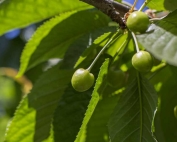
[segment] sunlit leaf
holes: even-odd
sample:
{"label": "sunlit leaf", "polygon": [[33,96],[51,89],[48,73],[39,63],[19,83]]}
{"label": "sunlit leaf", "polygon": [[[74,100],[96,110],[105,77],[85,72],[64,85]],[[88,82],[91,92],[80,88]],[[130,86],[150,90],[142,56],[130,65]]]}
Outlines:
{"label": "sunlit leaf", "polygon": [[65,0],[54,0],[50,1],[46,0],[37,0],[33,1],[29,0],[14,0],[12,1],[8,0],[2,1],[4,0],[0,1],[0,20],[1,18],[0,27],[0,35],[11,29],[24,27],[32,23],[37,22],[38,22],[52,16],[70,11],[77,10],[85,8],[88,8],[89,6],[82,2],[78,1],[71,1],[69,2]]}
{"label": "sunlit leaf", "polygon": [[[66,13],[54,18],[47,22],[39,28],[33,36],[32,38],[27,44],[23,52],[21,59],[21,65],[20,70],[18,76],[22,75],[25,71],[37,65],[38,64],[51,58],[63,58],[64,55],[70,45],[77,39],[82,36],[100,28],[106,27],[109,21],[108,17],[107,17],[99,11],[91,9],[91,10],[82,11],[74,13],[75,12]],[[80,16],[81,17],[85,17],[85,18],[81,20]]]}
{"label": "sunlit leaf", "polygon": [[177,5],[176,0],[149,0],[150,2],[149,4],[148,2],[148,7],[152,9],[155,9],[160,11],[163,10],[171,10],[171,11],[176,9]]}

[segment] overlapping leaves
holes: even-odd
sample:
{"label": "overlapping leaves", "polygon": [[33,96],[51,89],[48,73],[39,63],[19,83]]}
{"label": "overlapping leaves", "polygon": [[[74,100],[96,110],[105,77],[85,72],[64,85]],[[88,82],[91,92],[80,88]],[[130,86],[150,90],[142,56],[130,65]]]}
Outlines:
{"label": "overlapping leaves", "polygon": [[88,108],[86,112],[85,116],[83,120],[83,124],[82,125],[75,141],[76,142],[80,142],[82,137],[82,135],[84,132],[86,128],[87,124],[89,121],[89,120],[91,117],[100,98],[99,97],[100,94],[99,93],[100,88],[103,81],[103,78],[106,73],[107,75],[108,63],[109,65],[109,60],[106,60],[104,64],[102,66],[100,70],[100,72],[97,79],[94,90],[92,94],[92,97],[88,106]]}
{"label": "overlapping leaves", "polygon": [[151,131],[152,122],[154,117],[154,113],[156,109],[157,101],[157,96],[154,89],[144,77],[140,75],[138,75],[137,79],[132,82],[129,86],[125,92],[121,97],[109,121],[108,125],[111,142],[128,142],[132,141],[141,142],[155,142],[155,140],[152,135],[152,129]]}
{"label": "overlapping leaves", "polygon": [[[78,111],[81,115],[76,114],[76,118],[81,122],[84,114],[86,109],[84,109],[84,104],[86,108],[87,106],[90,99],[91,90],[82,94],[78,94],[71,86],[67,86],[70,81],[71,77],[72,71],[60,70],[58,66],[56,66],[42,75],[42,77],[38,80],[33,89],[31,93],[23,100],[18,109],[16,113],[15,117],[10,126],[9,130],[7,134],[7,141],[15,141],[19,142],[24,140],[31,141],[40,141],[46,139],[49,135],[49,133],[52,115],[62,94],[69,94],[70,98],[69,99],[67,95],[66,101],[68,102],[70,101],[74,102],[80,99],[78,107],[83,106],[82,111]],[[64,60],[62,68],[72,68],[73,63],[77,58],[76,53],[72,52],[72,48],[68,50]],[[88,43],[88,36],[83,36],[84,40],[81,37],[79,41],[83,41],[84,43],[78,45],[78,42],[74,43],[71,47],[76,47],[73,49],[79,51],[85,49]],[[106,29],[100,29],[100,31],[95,31],[95,33],[91,33],[90,36],[93,40],[97,36],[101,34]],[[73,135],[75,140],[78,131],[81,124],[77,123],[79,124],[74,125],[74,126],[78,125],[78,129],[73,129],[75,135]],[[70,107],[68,104],[68,109],[75,112],[77,107]],[[55,133],[62,140],[62,136],[57,133],[56,127],[54,127]],[[17,127],[21,132],[15,134]],[[107,36],[105,36],[99,40],[106,40]],[[71,52],[74,58],[70,59]],[[72,118],[70,122],[77,119]],[[24,125],[28,126],[22,128],[20,127]],[[23,115],[26,117],[22,120]],[[58,140],[55,135],[54,139]],[[99,70],[99,66],[95,69]],[[66,106],[64,110],[68,110]],[[80,102],[84,102],[81,105]],[[60,110],[59,113],[63,113]],[[60,123],[64,124],[63,121]],[[60,116],[63,117],[63,114]],[[48,140],[51,141],[51,138]],[[14,139],[12,140],[12,136]],[[100,45],[97,46],[101,47]],[[45,128],[45,130],[42,129]]]}
{"label": "overlapping leaves", "polygon": [[108,127],[107,128],[108,121],[113,110],[116,105],[119,98],[119,93],[113,96],[109,95],[111,94],[106,93],[105,96],[104,95],[102,99],[100,99],[89,121],[87,125],[86,134],[86,142],[109,142],[109,138]]}
{"label": "overlapping leaves", "polygon": [[[77,39],[85,34],[89,34],[89,32],[93,31],[99,28],[101,28],[107,26],[109,19],[103,14],[97,10],[90,9],[92,10],[88,10],[77,12],[72,12],[61,15],[58,17],[54,18],[47,22],[37,30],[32,39],[29,41],[24,50],[21,59],[21,65],[20,70],[18,76],[22,75],[25,71],[26,70],[35,66],[38,64],[51,58],[63,58],[64,55],[69,46]],[[79,18],[81,17],[86,17],[83,19]]]}
{"label": "overlapping leaves", "polygon": [[20,104],[10,125],[8,129],[5,141],[10,142],[27,142],[25,141],[33,142],[31,141],[40,142],[46,139],[49,135],[51,122],[53,115],[53,113],[58,103],[60,98],[64,91],[70,81],[71,76],[73,72],[74,71],[68,70],[60,70],[59,72],[59,66],[56,66],[44,73],[36,83],[30,94],[29,94],[24,98]]}
{"label": "overlapping leaves", "polygon": [[[99,109],[102,104],[96,108],[100,98],[100,90],[103,90],[102,86],[104,75],[107,74],[108,64],[108,59],[103,65],[100,70],[96,84],[90,101],[90,95],[92,90],[82,93],[75,92],[70,84],[68,87],[72,73],[70,70],[59,70],[58,66],[55,67],[43,74],[34,87],[31,93],[23,99],[9,128],[6,138],[6,142],[19,142],[34,141],[36,142],[45,140],[49,135],[51,120],[55,109],[59,102],[59,106],[58,107],[55,112],[54,119],[54,137],[55,141],[73,141],[78,133],[78,135],[75,142],[79,142],[82,140],[88,123],[88,136],[86,141],[92,141],[93,138],[96,141],[102,140],[109,141],[109,136],[110,136],[111,142],[117,142],[121,141],[128,142],[132,141],[141,142],[154,142],[155,140],[152,135],[151,127],[157,103],[157,96],[153,88],[143,76],[141,76],[130,85],[125,93],[123,94],[114,111],[109,122],[109,135],[105,126],[107,122],[111,112],[95,114],[96,117],[91,118],[93,111]],[[63,58],[70,45],[82,36],[87,35],[92,31],[107,26],[109,19],[102,13],[92,9],[84,11],[66,13],[52,19],[39,28],[36,33],[27,45],[22,57],[22,64],[19,75],[23,74],[26,70],[31,68],[42,62],[52,58]],[[177,65],[175,61],[177,58],[176,54],[177,48],[175,47],[177,39],[177,28],[175,18],[177,15],[175,11],[162,20],[151,26],[154,31],[143,35],[139,35],[138,38],[141,43],[145,48],[153,53],[158,58],[167,60],[171,64]],[[37,21],[52,15],[54,11],[58,13],[58,8],[55,7],[51,12],[47,13],[47,11],[38,14],[31,19],[29,18],[26,23],[23,20],[7,26],[4,30],[7,30],[13,27],[20,27],[26,24]],[[102,46],[106,41],[110,34],[105,34],[88,49],[84,57],[82,55],[76,65],[84,64],[85,59],[92,53],[92,49],[98,46]],[[60,7],[62,12],[80,7],[76,2],[71,2],[71,7]],[[91,132],[98,121],[100,125],[94,130],[99,132],[98,135],[93,135]],[[15,3],[9,5],[6,0],[0,7],[9,7],[15,5]],[[117,98],[116,98],[110,106],[112,111]],[[99,116],[103,116],[104,121],[99,121]],[[68,4],[68,2],[63,1],[63,5]],[[12,12],[7,13],[7,15],[11,16]],[[83,123],[79,132],[79,130],[82,120]],[[19,1],[16,5],[23,2],[24,1]],[[35,5],[42,1],[38,0]],[[62,100],[58,102],[63,94]],[[108,105],[109,107],[108,101],[104,100]],[[52,5],[56,4],[54,0]],[[2,15],[3,8],[0,12]],[[7,18],[4,23],[9,20]],[[101,126],[102,131],[99,131]],[[159,8],[163,9],[163,6]],[[88,104],[88,109],[86,110]]]}
{"label": "overlapping leaves", "polygon": [[176,47],[177,41],[177,24],[176,20],[177,14],[177,10],[175,10],[175,11],[171,13],[166,17],[163,19],[159,21],[155,22],[155,24],[152,24],[149,30],[150,30],[150,32],[140,35],[137,36],[140,43],[149,51],[156,57],[159,59],[163,59],[167,61],[168,63],[176,66],[177,64],[176,59],[177,61],[177,45]]}
{"label": "overlapping leaves", "polygon": [[[176,141],[177,137],[176,132],[177,134],[177,120],[175,117],[174,112],[174,108],[177,104],[177,93],[176,83],[177,77],[176,73],[177,71],[177,67],[171,66],[166,66],[166,67],[155,76],[157,77],[152,79],[153,83],[155,83],[157,88],[159,86],[158,92],[159,94],[159,108],[155,117],[155,128],[156,132],[155,134],[158,141],[159,142],[169,142]],[[169,91],[170,89],[170,93]]]}
{"label": "overlapping leaves", "polygon": [[[83,118],[89,102],[90,100],[90,96],[92,92],[93,88],[92,89],[82,93],[79,93],[75,91],[71,88],[67,88],[63,96],[62,100],[61,100],[57,109],[54,116],[54,137],[55,141],[74,141],[75,138],[77,134],[82,123]],[[96,55],[95,51],[98,52],[112,36],[113,35],[109,32],[104,34],[97,38],[96,39],[83,53],[80,57],[75,65],[76,68],[80,67],[85,68],[87,68],[91,63],[97,54]],[[68,50],[71,53],[66,53],[63,63],[63,67],[66,68],[70,68],[74,67],[72,66],[77,55],[76,54],[76,50],[78,54],[79,50],[83,50],[80,48],[84,48],[82,46],[87,46],[83,44],[83,40],[81,38],[82,43],[79,44],[80,46],[74,46]],[[101,56],[94,67],[91,72],[95,74],[95,79],[100,68],[100,66],[104,60],[103,56]],[[90,39],[95,39],[93,38],[96,34],[98,37],[98,31],[95,32],[91,34]],[[85,129],[83,129],[82,134],[79,139],[83,139],[83,134],[85,131]],[[68,117],[68,114],[73,114],[73,117]],[[70,57],[72,57],[72,60],[68,60],[69,56]],[[107,29],[111,30],[113,28],[109,28]],[[67,60],[69,61],[67,63],[66,60]],[[103,29],[105,30],[108,28]]]}

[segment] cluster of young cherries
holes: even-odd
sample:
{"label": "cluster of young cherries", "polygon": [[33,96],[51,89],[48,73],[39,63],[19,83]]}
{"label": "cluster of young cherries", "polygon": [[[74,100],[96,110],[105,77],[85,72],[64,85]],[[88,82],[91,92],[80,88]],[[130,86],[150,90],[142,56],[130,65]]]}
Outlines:
{"label": "cluster of young cherries", "polygon": [[[135,11],[135,12],[130,13],[126,21],[126,25],[129,30],[134,34],[134,33],[137,34],[145,33],[148,28],[150,24],[149,17],[143,12],[139,11]],[[90,72],[91,68],[89,67],[90,68],[86,69],[81,68],[75,71],[75,72],[72,77],[71,82],[71,83],[73,87],[76,91],[81,92],[88,90],[94,83],[94,75],[91,73]],[[135,69],[140,72],[146,72],[150,71],[153,65],[153,58],[149,52],[145,51],[140,51],[138,50],[136,54],[132,57],[132,64]],[[115,80],[122,79],[124,79],[124,75],[125,76],[123,72],[119,70],[120,71],[113,71],[110,73],[112,77],[112,80],[110,76],[109,78],[109,72],[108,75],[108,81],[113,82],[114,84],[112,85],[115,85],[114,79]]]}

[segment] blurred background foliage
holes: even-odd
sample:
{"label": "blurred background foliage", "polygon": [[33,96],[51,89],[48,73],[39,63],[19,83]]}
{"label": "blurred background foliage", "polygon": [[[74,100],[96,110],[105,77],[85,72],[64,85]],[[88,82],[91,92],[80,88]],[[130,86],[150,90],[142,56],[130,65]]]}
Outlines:
{"label": "blurred background foliage", "polygon": [[61,60],[56,59],[52,59],[46,62],[42,63],[35,67],[27,71],[23,77],[17,78],[16,77],[20,64],[20,57],[24,47],[26,43],[30,38],[37,28],[39,26],[44,22],[39,22],[41,23],[34,24],[22,29],[15,29],[1,36],[0,37],[0,142],[3,142],[5,133],[6,127],[14,115],[16,108],[20,102],[20,101],[24,95],[28,94],[34,83],[40,74],[47,69],[56,64]]}
{"label": "blurred background foliage", "polygon": [[0,37],[0,142],[2,142],[4,138],[5,130],[7,125],[13,116],[16,108],[18,105],[22,97],[29,92],[32,87],[33,82],[36,80],[38,74],[39,75],[42,71],[44,66],[42,64],[37,67],[33,69],[28,71],[23,77],[19,78],[15,77],[19,68],[20,62],[20,56],[25,44],[29,39],[36,29],[39,24],[35,24],[27,27],[23,29],[16,29],[9,32]]}

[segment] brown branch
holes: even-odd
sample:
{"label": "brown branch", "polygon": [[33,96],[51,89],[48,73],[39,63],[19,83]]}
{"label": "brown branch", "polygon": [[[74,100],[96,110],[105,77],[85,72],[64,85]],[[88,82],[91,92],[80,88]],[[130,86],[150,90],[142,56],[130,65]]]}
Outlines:
{"label": "brown branch", "polygon": [[116,1],[111,1],[117,12],[118,11],[120,13],[121,17],[124,17],[125,13],[127,13],[130,9],[132,7],[126,6],[128,5],[124,5],[120,3],[119,3]]}
{"label": "brown branch", "polygon": [[121,19],[121,15],[123,17],[124,14],[129,11],[129,7],[123,5],[115,1],[111,0],[79,0],[82,1],[91,5],[92,5],[97,8],[104,13],[110,17],[113,21],[117,22],[120,26],[120,28],[125,29],[126,27],[126,26],[122,18]]}

